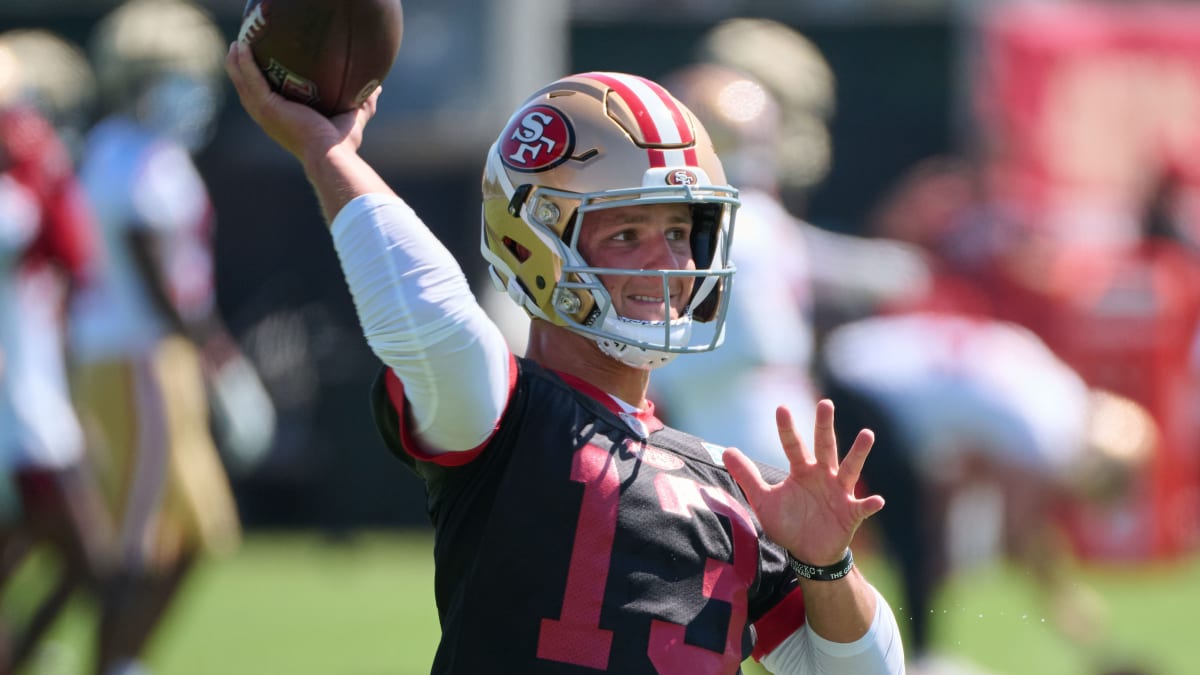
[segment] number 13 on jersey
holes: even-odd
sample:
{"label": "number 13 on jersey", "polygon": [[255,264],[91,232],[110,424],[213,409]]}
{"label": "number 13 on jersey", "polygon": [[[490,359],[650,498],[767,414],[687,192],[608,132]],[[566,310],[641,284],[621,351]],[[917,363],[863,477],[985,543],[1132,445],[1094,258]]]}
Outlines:
{"label": "number 13 on jersey", "polygon": [[[615,636],[614,631],[599,627],[617,526],[621,484],[616,459],[608,450],[588,444],[578,450],[573,461],[571,479],[585,486],[559,619],[542,619],[539,636],[538,658],[607,671]],[[657,672],[663,675],[691,675],[735,672],[742,660],[741,643],[747,617],[747,588],[753,583],[757,568],[757,532],[748,510],[725,490],[666,472],[654,475],[654,485],[663,518],[682,518],[693,522],[697,513],[710,512],[726,516],[733,526],[732,561],[706,558],[700,592],[707,600],[724,602],[731,608],[723,653],[683,642],[687,626],[659,619],[651,620],[648,655]]]}

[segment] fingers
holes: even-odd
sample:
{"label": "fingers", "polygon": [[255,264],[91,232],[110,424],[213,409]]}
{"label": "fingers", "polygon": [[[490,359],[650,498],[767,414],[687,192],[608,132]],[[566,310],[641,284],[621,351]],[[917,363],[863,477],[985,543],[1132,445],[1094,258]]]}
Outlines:
{"label": "fingers", "polygon": [[379,86],[355,109],[333,117],[334,124],[346,135],[352,135],[355,139],[355,147],[360,146],[362,131],[377,112],[377,103],[383,87]]}
{"label": "fingers", "polygon": [[793,473],[807,465],[810,460],[802,439],[797,435],[793,418],[787,406],[779,406],[776,410],[776,418],[778,434],[785,453],[789,460],[791,469]]}
{"label": "fingers", "polygon": [[834,427],[834,405],[830,399],[823,399],[817,403],[814,439],[814,452],[817,463],[831,469],[837,470],[838,465],[838,457],[836,437]]}
{"label": "fingers", "polygon": [[259,69],[251,53],[248,45],[242,42],[236,41],[231,45],[225,61],[225,69],[239,96],[240,101],[249,112],[254,112],[256,102],[265,100],[271,93],[269,85]]}
{"label": "fingers", "polygon": [[235,86],[239,93],[246,89],[246,79],[243,73],[242,66],[242,62],[247,55],[248,47],[243,43],[235,41],[231,44],[225,60],[225,68],[226,72]]}
{"label": "fingers", "polygon": [[874,441],[874,433],[870,430],[864,429],[859,432],[845,458],[841,463],[838,473],[839,481],[848,492],[852,492],[860,478],[863,467]]}
{"label": "fingers", "polygon": [[239,55],[237,42],[231,43],[224,62],[224,70],[238,92],[240,94],[242,88],[240,71],[238,65]]}
{"label": "fingers", "polygon": [[363,106],[370,118],[376,114],[377,108],[378,100],[381,95],[383,87],[380,85],[369,95]]}
{"label": "fingers", "polygon": [[883,497],[879,495],[871,495],[862,499],[856,501],[857,509],[856,519],[860,522],[874,515],[883,509],[885,505],[885,501]]}
{"label": "fingers", "polygon": [[[859,479],[867,457],[874,442],[874,433],[866,429],[860,430],[843,461],[839,457],[834,421],[835,417],[835,406],[830,399],[823,399],[817,403],[814,433],[814,458],[817,464],[834,472],[847,492],[852,494]],[[807,463],[802,443],[796,436],[790,413],[787,409],[781,406],[777,411],[777,422],[779,426],[781,440],[793,463],[793,471],[796,467],[797,455],[793,455],[792,447],[799,447],[799,456]]]}
{"label": "fingers", "polygon": [[770,488],[763,479],[757,466],[736,448],[727,448],[722,458],[726,468],[730,474],[742,489],[752,506],[758,504],[760,497]]}

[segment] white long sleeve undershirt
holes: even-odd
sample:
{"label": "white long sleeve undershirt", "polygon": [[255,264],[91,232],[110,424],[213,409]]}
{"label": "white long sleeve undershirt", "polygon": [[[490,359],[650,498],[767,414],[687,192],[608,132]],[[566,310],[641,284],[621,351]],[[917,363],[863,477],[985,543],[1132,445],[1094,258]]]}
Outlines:
{"label": "white long sleeve undershirt", "polygon": [[[428,453],[471,450],[486,442],[498,424],[508,400],[510,353],[503,335],[476,301],[459,264],[407,204],[393,195],[374,194],[358,197],[345,206],[331,224],[331,234],[370,349],[400,378],[413,415],[414,431]],[[869,633],[854,643],[843,644],[826,641],[804,625],[762,660],[773,673],[895,675],[903,674],[903,654],[895,619],[881,595]]]}
{"label": "white long sleeve undershirt", "polygon": [[806,624],[786,638],[778,647],[764,657],[761,662],[769,671],[778,675],[828,675],[850,673],[857,675],[903,675],[905,671],[905,658],[898,626],[890,606],[877,590],[873,589],[876,596],[876,611],[870,627],[864,636],[852,643],[833,642],[821,637]]}
{"label": "white long sleeve undershirt", "polygon": [[482,444],[495,430],[508,399],[510,354],[502,334],[473,297],[467,279],[457,261],[407,204],[395,196],[374,194],[355,198],[341,210],[330,226],[332,237],[369,347],[402,381],[413,416],[414,431],[427,453],[470,450]]}

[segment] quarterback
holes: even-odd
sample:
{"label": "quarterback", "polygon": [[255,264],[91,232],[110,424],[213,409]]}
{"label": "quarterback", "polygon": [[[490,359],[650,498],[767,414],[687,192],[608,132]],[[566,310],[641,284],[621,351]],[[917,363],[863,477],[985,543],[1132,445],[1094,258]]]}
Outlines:
{"label": "quarterback", "polygon": [[517,109],[487,155],[483,176],[481,249],[495,281],[532,317],[527,354],[519,359],[473,297],[462,269],[426,226],[358,154],[364,126],[374,113],[378,91],[357,110],[330,119],[272,93],[243,44],[233,45],[225,65],[246,110],[265,132],[300,161],[321,203],[366,339],[383,364],[374,389],[375,420],[390,449],[425,481],[435,536],[435,593],[443,635],[432,667],[435,673],[737,673],[751,655],[776,673],[902,674],[904,657],[894,616],[884,599],[853,565],[850,544],[859,525],[884,506],[881,496],[855,497],[854,488],[874,437],[863,430],[839,463],[831,402],[818,403],[813,452],[802,444],[786,407],[776,411],[780,440],[790,461],[789,472],[761,470],[736,450],[717,447],[661,424],[646,396],[651,371],[678,356],[719,346],[733,272],[728,255],[738,201],[704,130],[687,109],[658,84],[633,75],[595,72],[565,77],[534,93]]}

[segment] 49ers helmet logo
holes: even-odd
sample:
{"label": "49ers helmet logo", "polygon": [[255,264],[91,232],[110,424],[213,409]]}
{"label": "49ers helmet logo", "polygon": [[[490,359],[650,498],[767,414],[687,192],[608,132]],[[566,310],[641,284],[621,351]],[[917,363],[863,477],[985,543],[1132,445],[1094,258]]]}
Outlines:
{"label": "49ers helmet logo", "polygon": [[565,115],[555,108],[544,105],[536,105],[523,110],[515,116],[501,136],[500,155],[505,165],[520,172],[539,172],[554,168],[570,157],[574,149],[575,137],[573,128]]}
{"label": "49ers helmet logo", "polygon": [[699,178],[696,173],[688,169],[678,169],[670,172],[666,176],[666,183],[670,185],[679,186],[699,185]]}

